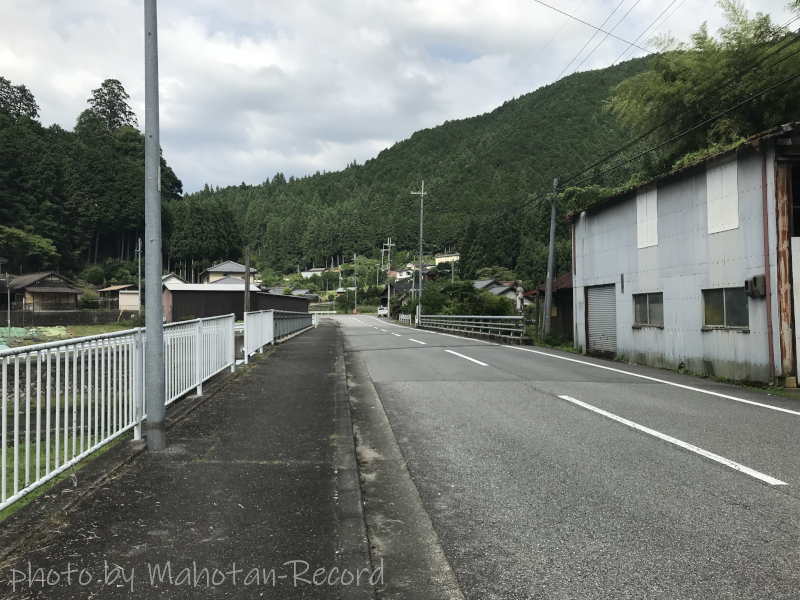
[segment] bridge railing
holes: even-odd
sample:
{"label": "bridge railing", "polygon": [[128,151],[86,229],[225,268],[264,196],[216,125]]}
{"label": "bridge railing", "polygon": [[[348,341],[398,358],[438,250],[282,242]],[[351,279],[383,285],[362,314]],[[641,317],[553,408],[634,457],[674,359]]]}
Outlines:
{"label": "bridge railing", "polygon": [[518,316],[470,316],[448,315],[421,315],[421,326],[439,329],[459,330],[520,337],[524,337],[524,322],[522,317]]}
{"label": "bridge railing", "polygon": [[318,316],[311,313],[307,313],[273,310],[244,313],[244,362],[249,363],[249,357],[256,352],[263,352],[263,348],[279,339],[318,324]]}
{"label": "bridge railing", "polygon": [[[4,509],[132,428],[136,439],[141,439],[141,425],[145,418],[144,367],[145,329],[136,329],[0,351],[0,368],[2,380],[0,483],[0,510]],[[203,382],[228,367],[234,369],[234,314],[164,325],[164,348],[166,404],[170,404],[193,388],[201,395]]]}

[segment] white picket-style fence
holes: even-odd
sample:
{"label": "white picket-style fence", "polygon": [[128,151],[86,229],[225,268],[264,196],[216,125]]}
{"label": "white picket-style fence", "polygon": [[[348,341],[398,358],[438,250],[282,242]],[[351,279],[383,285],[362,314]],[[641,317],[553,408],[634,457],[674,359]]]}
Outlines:
{"label": "white picket-style fence", "polygon": [[244,361],[248,364],[250,356],[257,352],[263,352],[263,348],[269,344],[273,344],[277,340],[312,326],[316,327],[318,323],[318,316],[311,313],[306,313],[272,310],[244,313]]}
{"label": "white picket-style fence", "polygon": [[[0,351],[0,369],[2,373],[2,443],[0,463],[0,510],[4,509],[100,448],[131,429],[138,440],[141,436],[141,424],[146,417],[144,391],[144,350],[146,342],[145,329],[136,329]],[[234,314],[164,325],[164,347],[166,404],[170,404],[192,389],[202,395],[202,383],[226,368],[235,369],[234,343]]]}

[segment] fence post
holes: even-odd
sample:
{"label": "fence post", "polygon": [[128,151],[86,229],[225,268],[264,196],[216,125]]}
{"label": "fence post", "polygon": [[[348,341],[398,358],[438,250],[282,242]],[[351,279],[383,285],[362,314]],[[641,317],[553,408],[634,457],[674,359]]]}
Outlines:
{"label": "fence post", "polygon": [[203,323],[202,318],[197,320],[196,343],[196,378],[197,384],[196,391],[196,395],[201,396],[203,395],[203,367],[202,369],[203,361]]}
{"label": "fence post", "polygon": [[[248,313],[245,312],[243,316],[244,326],[244,340],[243,344],[244,358],[244,363],[249,365],[248,338]],[[234,347],[235,345],[235,336],[234,338]]]}
{"label": "fence post", "polygon": [[142,427],[144,399],[143,388],[143,343],[142,329],[138,327],[134,331],[134,371],[133,375],[134,383],[134,413],[133,417],[134,423],[134,440],[142,440]]}
{"label": "fence post", "polygon": [[[235,351],[236,346],[235,337],[235,312],[230,315],[231,319],[231,328],[230,332],[231,334],[230,338],[231,342],[231,372],[234,373],[236,364]],[[245,326],[245,333],[246,331],[246,324]]]}
{"label": "fence post", "polygon": [[259,331],[259,353],[263,354],[266,343],[267,335],[267,328],[266,317],[264,311],[259,311],[258,315]]}

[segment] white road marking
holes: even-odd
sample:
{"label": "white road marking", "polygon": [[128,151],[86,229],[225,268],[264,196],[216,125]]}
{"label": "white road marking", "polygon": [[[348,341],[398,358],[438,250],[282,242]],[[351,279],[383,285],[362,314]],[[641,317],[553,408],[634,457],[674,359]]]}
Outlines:
{"label": "white road marking", "polygon": [[438,332],[431,332],[434,333],[438,333],[438,336],[439,335],[461,339],[476,341],[482,343],[490,345],[500,345],[495,343],[489,342],[482,340],[449,334],[442,333]]}
{"label": "white road marking", "polygon": [[393,333],[391,334],[399,337],[403,337],[401,335],[396,333]]}
{"label": "white road marking", "polygon": [[488,366],[488,364],[467,356],[451,350],[444,350],[447,352],[460,357],[468,360],[483,366]]}
{"label": "white road marking", "polygon": [[787,485],[787,483],[720,456],[711,452],[621,417],[566,395],[561,395],[560,398],[623,424],[637,430],[648,434],[703,456],[719,463],[746,474],[772,485]]}
{"label": "white road marking", "polygon": [[419,341],[415,339],[411,338],[409,338],[409,340],[415,342],[419,344],[426,345],[426,342]]}
{"label": "white road marking", "polygon": [[505,347],[534,353],[549,357],[585,365],[615,372],[680,388],[698,392],[723,398],[747,404],[795,415],[800,416],[800,412],[744,399],[713,391],[677,383],[610,367],[539,351],[534,350],[517,346],[505,346]]}
{"label": "white road marking", "polygon": [[388,331],[384,329],[380,329],[382,330],[381,331],[386,332]]}

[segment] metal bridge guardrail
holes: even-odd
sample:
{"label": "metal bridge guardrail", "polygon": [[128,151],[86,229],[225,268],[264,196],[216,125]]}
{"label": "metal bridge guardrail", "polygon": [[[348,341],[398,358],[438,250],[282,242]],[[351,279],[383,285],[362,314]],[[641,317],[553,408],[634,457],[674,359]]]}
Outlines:
{"label": "metal bridge guardrail", "polygon": [[450,329],[524,337],[524,324],[522,316],[470,316],[448,315],[421,315],[421,327],[427,327],[445,329]]}
{"label": "metal bridge guardrail", "polygon": [[[2,373],[2,444],[0,462],[0,510],[4,509],[132,428],[136,439],[141,439],[141,423],[145,419],[144,368],[145,329],[137,329],[16,348],[0,351],[0,369]],[[234,344],[234,314],[164,325],[165,392],[168,405],[193,388],[201,395],[203,382],[228,367],[235,369]]]}
{"label": "metal bridge guardrail", "polygon": [[307,328],[318,324],[318,317],[312,313],[307,313],[273,310],[244,313],[244,362],[249,363],[249,357],[256,352],[263,352],[263,348],[268,344],[273,344],[276,340]]}

